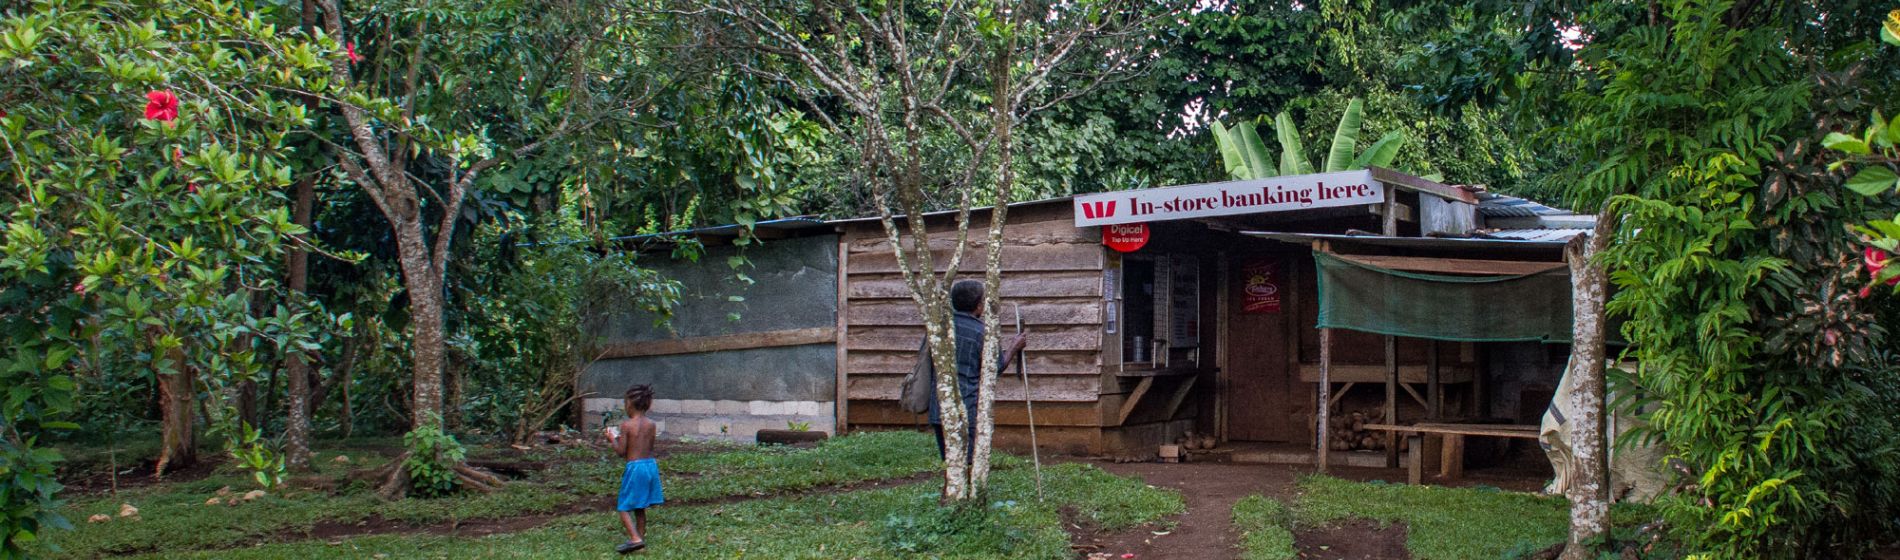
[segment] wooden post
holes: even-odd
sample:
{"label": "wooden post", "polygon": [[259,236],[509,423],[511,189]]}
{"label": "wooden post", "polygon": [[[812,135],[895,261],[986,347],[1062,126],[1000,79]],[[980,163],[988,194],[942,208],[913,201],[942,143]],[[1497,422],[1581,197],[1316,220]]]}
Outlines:
{"label": "wooden post", "polygon": [[1330,444],[1329,421],[1331,346],[1332,328],[1320,328],[1320,362],[1317,411],[1318,466],[1321,473],[1327,472],[1329,466]]}
{"label": "wooden post", "polygon": [[[1423,476],[1423,438],[1420,434],[1412,433],[1407,438],[1411,451],[1408,456],[1408,483],[1415,486],[1422,483]],[[1395,444],[1390,448],[1397,448]]]}
{"label": "wooden post", "polygon": [[1214,398],[1215,404],[1215,431],[1218,442],[1229,441],[1228,428],[1229,414],[1228,410],[1231,400],[1227,398],[1227,393],[1230,389],[1228,366],[1226,357],[1228,344],[1227,332],[1229,305],[1230,274],[1229,253],[1222,251],[1216,253],[1217,279],[1216,315],[1217,327],[1215,341],[1217,355],[1213,356],[1216,365]]}
{"label": "wooden post", "polygon": [[1426,373],[1427,383],[1428,418],[1434,421],[1441,420],[1443,411],[1443,388],[1440,373],[1439,348],[1439,340],[1429,340],[1428,345]]}
{"label": "wooden post", "polygon": [[[1397,395],[1399,379],[1395,337],[1389,335],[1384,337],[1384,352],[1387,371],[1383,423],[1394,425],[1399,423],[1396,413]],[[1398,233],[1398,210],[1397,189],[1387,185],[1382,218],[1382,232],[1385,237],[1396,237]],[[1398,432],[1388,430],[1386,440],[1386,468],[1399,468]]]}
{"label": "wooden post", "polygon": [[[1385,362],[1387,370],[1387,375],[1385,387],[1384,424],[1397,424],[1396,408],[1399,379],[1398,374],[1398,366],[1396,358],[1396,338],[1391,336],[1385,336]],[[1399,458],[1398,432],[1388,430],[1386,441],[1386,468],[1399,468]]]}
{"label": "wooden post", "polygon": [[835,375],[834,432],[840,436],[848,432],[848,402],[847,355],[848,326],[847,321],[848,291],[848,278],[847,269],[849,244],[845,235],[840,234],[838,242],[836,292]]}

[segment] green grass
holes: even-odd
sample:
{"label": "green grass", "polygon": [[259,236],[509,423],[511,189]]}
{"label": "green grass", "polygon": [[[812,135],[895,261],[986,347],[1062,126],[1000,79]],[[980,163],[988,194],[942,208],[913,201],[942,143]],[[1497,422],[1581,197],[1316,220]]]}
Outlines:
{"label": "green grass", "polygon": [[[1058,511],[1065,506],[1091,513],[1105,529],[1123,529],[1180,512],[1183,506],[1179,494],[1114,476],[1088,465],[1066,464],[1045,469],[1047,502],[1036,502],[1032,471],[1016,468],[995,473],[990,501],[960,513],[937,506],[935,480],[877,490],[785,496],[722,504],[658,507],[650,510],[650,547],[643,558],[887,558],[919,556],[937,558],[1067,558],[1071,555]],[[624,538],[613,515],[604,512],[564,517],[537,529],[480,538],[428,536],[377,536],[348,539],[337,544],[309,541],[189,554],[169,554],[164,557],[258,559],[385,557],[389,559],[428,558],[610,558],[613,546]],[[948,538],[924,543],[905,530],[907,520],[934,522],[941,514],[981,523],[930,524],[937,532],[952,524]]]}
{"label": "green grass", "polygon": [[[344,481],[335,493],[286,491],[233,507],[204,505],[224,485],[239,494],[255,488],[242,473],[224,472],[193,482],[149,486],[75,501],[62,512],[77,525],[75,530],[50,534],[48,539],[63,550],[45,556],[83,558],[134,552],[216,549],[265,540],[286,533],[306,533],[322,522],[353,523],[370,519],[372,515],[419,526],[471,519],[500,518],[553,512],[573,502],[602,499],[616,492],[622,463],[595,452],[582,459],[571,449],[528,458],[532,460],[564,459],[553,467],[506,485],[498,493],[387,502],[376,497],[368,483]],[[669,499],[677,502],[802,490],[818,486],[900,478],[937,468],[935,448],[928,436],[909,431],[844,436],[810,449],[736,447],[728,451],[677,454],[661,462]],[[84,522],[92,514],[115,514],[123,502],[140,508],[139,519],[95,524]],[[351,450],[342,450],[353,459],[349,467],[359,469],[386,464],[387,458]],[[330,475],[341,477],[346,469],[331,463],[338,451],[319,453],[316,462]]]}
{"label": "green grass", "polygon": [[1295,521],[1302,525],[1323,525],[1340,519],[1359,518],[1385,523],[1404,523],[1407,527],[1407,548],[1416,560],[1496,560],[1508,550],[1524,550],[1528,547],[1540,548],[1565,540],[1567,524],[1567,503],[1559,498],[1495,490],[1353,482],[1322,476],[1311,476],[1301,480]]}
{"label": "green grass", "polygon": [[[846,483],[901,478],[938,469],[941,464],[931,437],[917,432],[868,432],[827,440],[810,449],[782,447],[749,447],[733,451],[677,454],[660,461],[664,479],[690,481],[686,484],[668,487],[666,493],[669,500],[695,500],[726,496],[759,495]],[[618,485],[618,476],[609,482]]]}
{"label": "green grass", "polygon": [[[1454,488],[1354,482],[1323,476],[1310,476],[1302,479],[1294,517],[1296,525],[1317,526],[1352,517],[1386,523],[1404,523],[1407,527],[1407,548],[1417,560],[1491,560],[1513,558],[1565,541],[1568,527],[1568,502],[1561,498],[1502,491],[1490,488]],[[1632,527],[1653,517],[1650,507],[1636,504],[1615,504],[1612,508],[1612,523],[1619,527]]]}
{"label": "green grass", "polygon": [[1242,535],[1242,558],[1246,560],[1293,560],[1297,555],[1291,528],[1293,520],[1292,513],[1282,504],[1276,500],[1258,495],[1252,495],[1239,500],[1233,508],[1233,522]]}

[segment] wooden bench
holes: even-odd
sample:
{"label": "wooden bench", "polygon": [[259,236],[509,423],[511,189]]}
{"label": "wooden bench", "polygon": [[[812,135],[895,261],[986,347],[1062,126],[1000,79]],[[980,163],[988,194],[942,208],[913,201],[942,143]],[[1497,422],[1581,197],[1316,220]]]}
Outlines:
{"label": "wooden bench", "polygon": [[1423,435],[1430,434],[1441,437],[1440,476],[1451,480],[1463,477],[1463,461],[1464,437],[1469,436],[1500,437],[1537,440],[1541,426],[1532,425],[1478,424],[1420,423],[1412,425],[1366,424],[1364,430],[1405,432],[1410,451],[1408,455],[1408,483],[1416,485],[1422,483],[1424,464]]}

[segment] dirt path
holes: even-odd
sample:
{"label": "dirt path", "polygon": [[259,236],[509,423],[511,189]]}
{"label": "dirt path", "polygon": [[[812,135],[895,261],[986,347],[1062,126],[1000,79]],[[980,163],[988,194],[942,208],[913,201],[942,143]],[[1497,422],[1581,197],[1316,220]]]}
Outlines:
{"label": "dirt path", "polygon": [[1099,468],[1114,474],[1139,478],[1151,485],[1179,490],[1185,498],[1186,511],[1178,517],[1173,531],[1162,534],[1151,528],[1140,528],[1127,533],[1087,536],[1078,543],[1078,552],[1104,554],[1111,559],[1120,559],[1125,554],[1135,554],[1134,558],[1182,558],[1209,559],[1238,557],[1238,536],[1232,523],[1232,507],[1241,498],[1257,493],[1289,502],[1294,493],[1296,480],[1305,471],[1286,466],[1216,463],[1191,463],[1179,464],[1094,462]]}

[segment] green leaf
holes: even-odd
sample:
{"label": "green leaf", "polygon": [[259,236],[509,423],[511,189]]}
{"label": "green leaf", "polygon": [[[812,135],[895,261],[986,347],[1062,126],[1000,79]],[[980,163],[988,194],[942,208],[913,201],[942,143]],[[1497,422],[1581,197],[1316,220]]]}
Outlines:
{"label": "green leaf", "polygon": [[1217,149],[1222,159],[1223,168],[1227,177],[1233,180],[1241,180],[1252,179],[1245,157],[1236,145],[1235,134],[1216,120],[1210,130],[1216,142]]}
{"label": "green leaf", "polygon": [[1874,196],[1895,188],[1896,179],[1900,179],[1891,169],[1881,165],[1873,165],[1863,169],[1845,184],[1848,189],[1866,196]]}
{"label": "green leaf", "polygon": [[1354,150],[1358,141],[1363,117],[1363,102],[1355,97],[1349,103],[1336,128],[1324,168],[1327,173],[1347,170],[1354,159]]}
{"label": "green leaf", "polygon": [[1351,165],[1350,169],[1361,169],[1374,166],[1383,167],[1389,167],[1396,158],[1400,148],[1404,144],[1405,138],[1404,133],[1397,131],[1389,131],[1363,153],[1358,156]]}
{"label": "green leaf", "polygon": [[1866,155],[1870,153],[1870,148],[1866,142],[1848,135],[1837,132],[1831,132],[1823,140],[1824,147],[1830,149],[1858,155]]}
{"label": "green leaf", "polygon": [[1258,133],[1255,124],[1251,122],[1243,122],[1235,127],[1240,130],[1239,147],[1249,167],[1249,177],[1256,179],[1274,176],[1276,173],[1271,163],[1273,158]]}
{"label": "green leaf", "polygon": [[1274,122],[1276,135],[1282,149],[1279,172],[1280,175],[1299,175],[1312,173],[1312,166],[1304,157],[1303,153],[1304,149],[1297,130],[1289,114],[1283,111],[1276,115]]}

